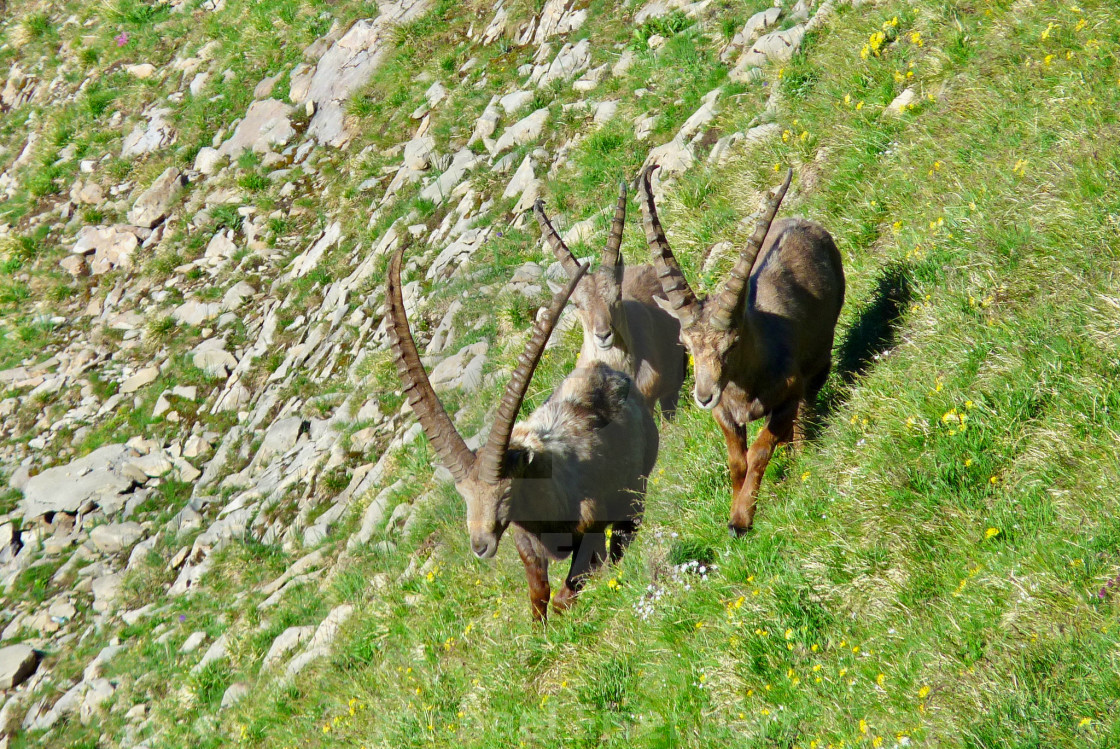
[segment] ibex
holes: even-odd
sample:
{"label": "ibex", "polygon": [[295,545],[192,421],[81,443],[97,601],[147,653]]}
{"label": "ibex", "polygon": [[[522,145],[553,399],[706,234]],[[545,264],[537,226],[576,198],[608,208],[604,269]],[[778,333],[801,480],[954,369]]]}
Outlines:
{"label": "ibex", "polygon": [[[680,341],[680,326],[676,319],[659,308],[654,300],[664,295],[652,267],[647,265],[625,267],[620,250],[626,210],[626,184],[622,184],[607,243],[603,252],[601,265],[578,285],[572,296],[583,330],[583,342],[580,354],[580,362],[597,360],[631,376],[651,407],[659,402],[663,416],[671,419],[675,412],[686,369],[686,353]],[[553,227],[544,211],[542,200],[534,204],[534,214],[552,251],[570,277],[579,271],[580,265]]]}
{"label": "ibex", "polygon": [[[716,296],[698,299],[687,282],[669,246],[656,212],[650,188],[651,164],[639,176],[640,199],[646,236],[662,288],[668,300],[662,307],[681,322],[681,339],[694,359],[694,401],[703,409],[712,411],[726,438],[733,491],[729,527],[733,534],[742,535],[752,527],[759,486],[772,453],[779,444],[801,436],[798,410],[807,411],[828,376],[836,322],[844,300],[845,284],[841,256],[830,234],[818,224],[801,218],[773,219],[791,181],[792,169],[776,194],[770,197],[759,225]],[[763,417],[768,421],[747,450],[747,423]]]}
{"label": "ibex", "polygon": [[582,266],[565,289],[556,295],[545,315],[537,323],[499,403],[487,441],[477,454],[468,448],[434,392],[421,363],[406,318],[400,280],[403,246],[391,260],[387,291],[390,340],[405,393],[435,451],[453,476],[457,491],[464,498],[472,550],[480,559],[494,557],[503,532],[512,525],[517,549],[526,570],[533,618],[545,620],[550,596],[548,564],[572,556],[572,563],[564,585],[552,603],[558,611],[570,607],[589,574],[602,564],[607,554],[606,528],[613,525],[609,550],[610,560],[617,561],[629,543],[643,512],[646,483],[658,453],[658,432],[650,410],[630,377],[597,361],[583,362],[562,381],[547,401],[525,421],[514,423],[533,373],[559,315],[586,268]]}

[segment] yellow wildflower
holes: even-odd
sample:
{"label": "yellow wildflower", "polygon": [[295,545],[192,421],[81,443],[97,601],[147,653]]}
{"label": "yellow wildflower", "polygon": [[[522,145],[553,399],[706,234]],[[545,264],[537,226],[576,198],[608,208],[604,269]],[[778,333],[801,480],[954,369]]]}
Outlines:
{"label": "yellow wildflower", "polygon": [[859,729],[861,734],[866,734],[868,731],[868,725],[865,719],[861,719],[859,722]]}
{"label": "yellow wildflower", "polygon": [[1044,41],[1048,39],[1052,30],[1058,27],[1058,24],[1050,22],[1040,36],[1040,40]]}
{"label": "yellow wildflower", "polygon": [[1087,717],[1080,719],[1077,727],[1083,729],[1088,727],[1091,723],[1091,719]]}
{"label": "yellow wildflower", "polygon": [[985,539],[990,539],[1000,534],[1001,531],[997,528],[993,527],[989,527],[985,533]]}
{"label": "yellow wildflower", "polygon": [[924,43],[920,33],[921,32],[915,31],[911,33],[910,38],[911,43],[918,47],[922,47]]}

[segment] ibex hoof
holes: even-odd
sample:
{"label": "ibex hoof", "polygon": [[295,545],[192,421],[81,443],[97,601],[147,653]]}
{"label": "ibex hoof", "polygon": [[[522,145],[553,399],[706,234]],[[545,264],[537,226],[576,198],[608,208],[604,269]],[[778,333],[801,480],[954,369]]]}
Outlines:
{"label": "ibex hoof", "polygon": [[554,611],[560,613],[566,611],[572,607],[576,601],[577,593],[571,590],[566,586],[553,597],[552,604]]}
{"label": "ibex hoof", "polygon": [[750,526],[741,527],[733,524],[729,524],[729,532],[732,538],[737,538],[742,537],[748,534],[751,529]]}

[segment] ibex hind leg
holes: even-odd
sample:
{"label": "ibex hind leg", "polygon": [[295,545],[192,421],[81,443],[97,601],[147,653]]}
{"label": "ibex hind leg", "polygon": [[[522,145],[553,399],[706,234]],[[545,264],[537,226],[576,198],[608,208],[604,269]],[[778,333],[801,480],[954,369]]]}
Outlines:
{"label": "ibex hind leg", "polygon": [[579,592],[590,575],[603,564],[606,558],[606,537],[603,531],[585,533],[574,541],[571,566],[563,587],[558,591],[553,599],[553,608],[558,611],[565,611],[574,604]]}
{"label": "ibex hind leg", "polygon": [[809,380],[804,397],[800,400],[793,433],[793,444],[795,448],[800,448],[806,440],[813,438],[817,434],[816,411],[816,405],[818,394],[827,380],[830,369],[830,361],[824,364],[820,371]]}
{"label": "ibex hind leg", "polygon": [[636,519],[616,522],[612,525],[609,549],[609,559],[612,564],[617,563],[621,558],[632,541],[640,521]]}
{"label": "ibex hind leg", "polygon": [[767,466],[777,445],[792,440],[798,401],[794,400],[782,406],[772,414],[747,453],[747,467],[745,480],[733,501],[729,527],[732,535],[741,536],[752,528],[759,488]]}

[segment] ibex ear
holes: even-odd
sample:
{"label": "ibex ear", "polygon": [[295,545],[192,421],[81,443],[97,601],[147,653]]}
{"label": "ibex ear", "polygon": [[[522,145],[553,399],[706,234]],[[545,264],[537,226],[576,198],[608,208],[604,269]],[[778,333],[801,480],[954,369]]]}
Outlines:
{"label": "ibex ear", "polygon": [[547,454],[529,447],[520,447],[518,448],[510,448],[506,455],[506,461],[504,469],[504,476],[511,478],[546,478],[551,476],[551,462],[548,458]]}

